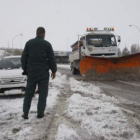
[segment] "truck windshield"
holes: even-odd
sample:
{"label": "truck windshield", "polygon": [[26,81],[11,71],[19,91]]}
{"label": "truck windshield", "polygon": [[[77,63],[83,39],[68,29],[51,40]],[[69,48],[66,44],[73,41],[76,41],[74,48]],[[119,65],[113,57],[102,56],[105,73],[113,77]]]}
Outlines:
{"label": "truck windshield", "polygon": [[115,36],[113,35],[87,35],[86,38],[87,45],[89,45],[97,47],[104,47],[117,46]]}
{"label": "truck windshield", "polygon": [[0,62],[0,69],[11,69],[20,68],[21,66],[21,64],[20,57],[15,57],[13,58],[3,58]]}

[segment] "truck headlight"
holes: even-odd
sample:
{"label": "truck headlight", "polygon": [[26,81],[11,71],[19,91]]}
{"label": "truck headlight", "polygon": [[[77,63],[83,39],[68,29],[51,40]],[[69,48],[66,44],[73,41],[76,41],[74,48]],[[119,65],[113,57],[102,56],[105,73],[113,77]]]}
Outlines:
{"label": "truck headlight", "polygon": [[93,50],[93,46],[87,46],[87,48],[90,52],[91,51]]}

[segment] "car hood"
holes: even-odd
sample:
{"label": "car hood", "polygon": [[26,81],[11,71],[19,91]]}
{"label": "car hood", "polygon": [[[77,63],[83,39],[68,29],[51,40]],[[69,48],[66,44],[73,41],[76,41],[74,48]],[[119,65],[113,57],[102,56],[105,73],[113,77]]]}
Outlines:
{"label": "car hood", "polygon": [[23,70],[21,69],[1,69],[0,72],[0,78],[5,77],[9,77],[18,76],[22,76],[22,74]]}

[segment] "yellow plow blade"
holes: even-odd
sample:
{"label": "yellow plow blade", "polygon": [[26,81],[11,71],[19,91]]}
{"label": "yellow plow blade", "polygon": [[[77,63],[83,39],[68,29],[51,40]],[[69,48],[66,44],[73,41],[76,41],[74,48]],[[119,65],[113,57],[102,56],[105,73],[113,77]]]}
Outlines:
{"label": "yellow plow blade", "polygon": [[90,57],[85,57],[80,61],[79,68],[81,74],[84,78],[86,80],[140,80],[140,53],[136,53],[138,54],[135,54],[127,56],[116,58],[108,58]]}

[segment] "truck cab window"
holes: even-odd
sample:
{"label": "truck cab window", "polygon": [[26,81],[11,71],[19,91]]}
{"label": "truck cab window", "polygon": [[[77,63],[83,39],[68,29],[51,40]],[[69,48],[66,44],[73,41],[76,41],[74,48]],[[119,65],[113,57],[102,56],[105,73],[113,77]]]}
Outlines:
{"label": "truck cab window", "polygon": [[89,45],[96,47],[105,47],[116,46],[117,45],[116,42],[115,36],[111,35],[88,35],[86,39],[88,39],[86,41],[88,46]]}

